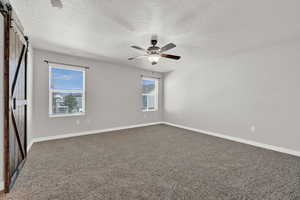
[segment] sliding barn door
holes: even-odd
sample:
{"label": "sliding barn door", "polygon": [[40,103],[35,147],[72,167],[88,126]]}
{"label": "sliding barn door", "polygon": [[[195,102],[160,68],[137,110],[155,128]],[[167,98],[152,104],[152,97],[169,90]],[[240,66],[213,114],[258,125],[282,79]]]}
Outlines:
{"label": "sliding barn door", "polygon": [[17,23],[17,20],[12,13],[11,7],[8,7],[7,11],[4,15],[4,33],[5,42],[4,65],[4,106],[4,110],[5,146],[5,191],[9,192],[16,180],[20,171],[24,164],[26,158],[27,150],[27,96],[26,87],[27,89],[27,53],[28,47],[27,38],[23,36],[22,30],[20,28],[20,24]]}
{"label": "sliding barn door", "polygon": [[9,132],[9,148],[10,154],[9,163],[11,184],[13,184],[25,160],[27,152],[27,143],[26,128],[27,123],[26,115],[27,117],[26,85],[27,63],[26,65],[27,57],[27,43],[23,35],[18,32],[14,25],[10,29],[10,62],[9,66],[10,74],[9,80],[10,92],[10,111],[9,118],[10,116]]}

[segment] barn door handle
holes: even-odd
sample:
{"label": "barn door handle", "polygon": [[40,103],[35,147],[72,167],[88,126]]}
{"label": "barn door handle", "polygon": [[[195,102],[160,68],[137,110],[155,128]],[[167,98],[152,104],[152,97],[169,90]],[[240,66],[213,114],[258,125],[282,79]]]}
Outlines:
{"label": "barn door handle", "polygon": [[13,98],[13,108],[15,111],[16,107],[16,98]]}

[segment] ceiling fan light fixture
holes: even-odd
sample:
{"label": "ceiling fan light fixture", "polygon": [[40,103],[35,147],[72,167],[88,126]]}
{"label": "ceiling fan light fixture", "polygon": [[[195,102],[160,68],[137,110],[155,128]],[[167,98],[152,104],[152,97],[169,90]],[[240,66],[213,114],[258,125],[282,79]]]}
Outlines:
{"label": "ceiling fan light fixture", "polygon": [[156,54],[151,54],[153,55],[149,55],[148,58],[149,62],[153,63],[157,63],[159,61],[160,57],[160,55]]}

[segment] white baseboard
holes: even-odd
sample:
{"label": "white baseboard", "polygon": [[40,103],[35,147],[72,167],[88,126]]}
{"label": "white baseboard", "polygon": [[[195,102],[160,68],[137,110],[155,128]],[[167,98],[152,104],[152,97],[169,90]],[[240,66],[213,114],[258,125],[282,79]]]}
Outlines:
{"label": "white baseboard", "polygon": [[4,181],[1,180],[0,183],[0,192],[4,190]]}
{"label": "white baseboard", "polygon": [[271,145],[257,142],[248,140],[226,135],[203,130],[198,129],[185,126],[171,123],[167,122],[164,122],[164,124],[180,128],[196,132],[200,133],[217,137],[233,141],[250,145],[266,149],[275,151],[292,155],[300,157],[300,152],[298,151],[293,150],[281,147]]}
{"label": "white baseboard", "polygon": [[155,122],[153,123],[139,124],[127,126],[124,126],[112,128],[98,130],[84,131],[86,132],[73,133],[58,135],[45,137],[33,138],[31,142],[30,141],[27,150],[28,151],[29,151],[33,144],[39,142],[53,140],[67,138],[81,136],[95,134],[108,132],[121,130],[135,128],[149,126],[153,125],[164,124],[164,122]]}
{"label": "white baseboard", "polygon": [[27,151],[28,153],[31,148],[34,142],[35,141],[31,140],[27,147]]}

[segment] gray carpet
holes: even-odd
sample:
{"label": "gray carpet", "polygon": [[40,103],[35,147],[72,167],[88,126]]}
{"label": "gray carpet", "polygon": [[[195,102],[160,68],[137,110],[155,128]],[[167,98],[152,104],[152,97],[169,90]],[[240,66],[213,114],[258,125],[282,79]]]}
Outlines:
{"label": "gray carpet", "polygon": [[128,200],[145,199],[156,200],[182,199],[227,200],[300,200],[300,158],[230,141],[164,125],[146,127],[52,141],[34,144],[29,154],[27,162],[12,192],[6,197],[15,200],[96,200],[108,199],[115,200],[121,199]]}

